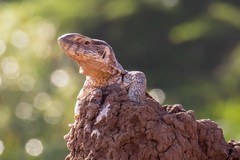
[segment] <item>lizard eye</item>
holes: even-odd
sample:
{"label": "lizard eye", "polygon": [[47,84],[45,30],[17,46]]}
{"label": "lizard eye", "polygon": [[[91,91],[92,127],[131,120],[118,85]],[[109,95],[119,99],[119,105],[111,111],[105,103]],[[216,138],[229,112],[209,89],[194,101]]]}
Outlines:
{"label": "lizard eye", "polygon": [[89,41],[84,41],[86,42],[83,44],[88,45],[91,43]]}

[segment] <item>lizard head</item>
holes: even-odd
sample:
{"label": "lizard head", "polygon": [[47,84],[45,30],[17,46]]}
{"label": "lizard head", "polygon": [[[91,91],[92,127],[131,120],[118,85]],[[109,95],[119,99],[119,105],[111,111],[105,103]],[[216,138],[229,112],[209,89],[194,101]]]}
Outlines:
{"label": "lizard head", "polygon": [[70,34],[65,34],[58,38],[58,42],[61,47],[66,54],[72,59],[79,64],[80,68],[80,73],[84,74],[91,77],[96,77],[106,75],[112,75],[118,73],[124,73],[125,71],[122,67],[117,61],[115,57],[114,53],[110,45],[109,45],[104,41],[90,38],[86,36],[76,33],[68,33]]}

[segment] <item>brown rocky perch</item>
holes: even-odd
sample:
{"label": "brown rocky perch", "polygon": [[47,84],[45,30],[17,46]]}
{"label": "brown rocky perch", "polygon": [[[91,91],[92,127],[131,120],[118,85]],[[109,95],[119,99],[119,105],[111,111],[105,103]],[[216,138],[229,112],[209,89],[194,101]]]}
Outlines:
{"label": "brown rocky perch", "polygon": [[64,137],[67,141],[67,146],[71,152],[66,158],[66,160],[160,160],[240,160],[240,143],[232,141],[228,143],[224,140],[222,130],[215,122],[206,119],[202,120],[195,120],[194,111],[186,111],[180,104],[162,106],[150,97],[145,98],[144,105],[129,101],[126,90],[122,89],[116,85],[105,88],[103,88],[87,97],[81,102],[82,106],[80,109],[80,115],[71,128],[69,133]]}

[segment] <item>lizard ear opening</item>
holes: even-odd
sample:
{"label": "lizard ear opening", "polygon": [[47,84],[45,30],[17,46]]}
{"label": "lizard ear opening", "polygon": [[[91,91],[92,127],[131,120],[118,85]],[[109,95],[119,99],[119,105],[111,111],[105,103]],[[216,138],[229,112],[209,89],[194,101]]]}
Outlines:
{"label": "lizard ear opening", "polygon": [[102,57],[102,59],[105,59],[106,53],[107,55],[106,51],[104,51]]}
{"label": "lizard ear opening", "polygon": [[111,54],[112,56],[111,51],[108,47],[105,47],[102,57],[104,59],[108,59],[106,60],[112,59]]}
{"label": "lizard ear opening", "polygon": [[104,58],[113,62],[116,62],[117,61],[114,55],[114,52],[110,46],[106,46],[104,50],[105,55]]}

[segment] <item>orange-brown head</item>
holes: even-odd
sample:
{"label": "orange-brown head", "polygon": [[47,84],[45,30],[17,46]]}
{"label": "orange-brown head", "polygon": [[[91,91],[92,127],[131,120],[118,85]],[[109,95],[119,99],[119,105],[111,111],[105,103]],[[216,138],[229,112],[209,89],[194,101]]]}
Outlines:
{"label": "orange-brown head", "polygon": [[121,65],[118,63],[116,59],[113,51],[110,45],[109,45],[104,41],[96,39],[93,39],[83,35],[76,33],[68,33],[70,34],[65,34],[58,38],[58,42],[61,47],[66,54],[72,59],[80,65],[80,73],[84,74],[91,77],[97,78],[103,76],[107,76],[125,72]]}

